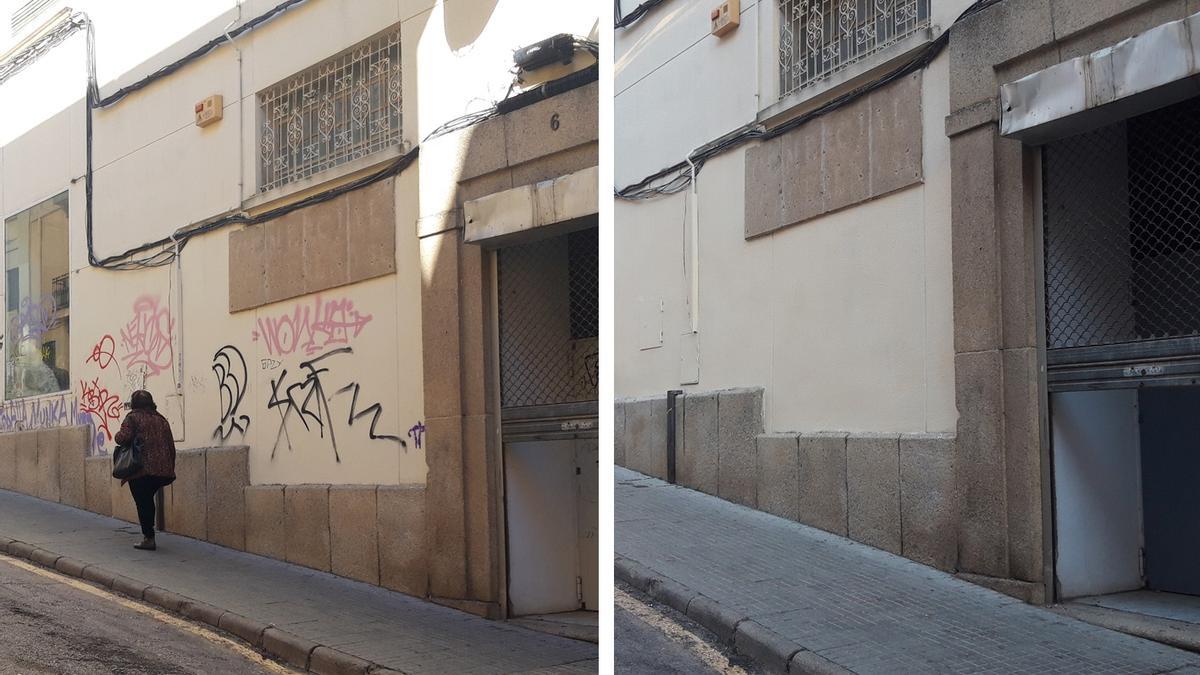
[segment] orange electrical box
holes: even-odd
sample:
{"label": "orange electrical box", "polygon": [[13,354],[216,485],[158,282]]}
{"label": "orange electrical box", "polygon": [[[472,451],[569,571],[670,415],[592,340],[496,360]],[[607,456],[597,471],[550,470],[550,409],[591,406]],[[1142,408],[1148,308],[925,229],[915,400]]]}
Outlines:
{"label": "orange electrical box", "polygon": [[740,0],[728,0],[712,10],[710,15],[711,23],[711,34],[718,37],[723,36],[736,28],[740,23]]}
{"label": "orange electrical box", "polygon": [[221,120],[223,116],[223,96],[218,94],[210,96],[195,104],[195,122],[197,126],[204,127]]}

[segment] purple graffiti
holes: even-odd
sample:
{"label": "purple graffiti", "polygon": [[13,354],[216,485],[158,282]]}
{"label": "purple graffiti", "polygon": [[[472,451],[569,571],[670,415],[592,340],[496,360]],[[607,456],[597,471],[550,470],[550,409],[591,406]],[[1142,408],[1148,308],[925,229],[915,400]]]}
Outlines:
{"label": "purple graffiti", "polygon": [[426,428],[422,422],[418,421],[415,425],[408,430],[408,436],[414,440],[416,449],[422,449],[422,441]]}

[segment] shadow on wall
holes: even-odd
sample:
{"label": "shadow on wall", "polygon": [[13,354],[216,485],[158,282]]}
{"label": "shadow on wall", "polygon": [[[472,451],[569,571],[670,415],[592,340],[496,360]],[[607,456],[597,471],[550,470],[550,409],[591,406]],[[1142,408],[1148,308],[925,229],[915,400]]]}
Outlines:
{"label": "shadow on wall", "polygon": [[498,4],[498,0],[447,0],[444,9],[444,20],[446,44],[454,52],[468,46],[481,36]]}

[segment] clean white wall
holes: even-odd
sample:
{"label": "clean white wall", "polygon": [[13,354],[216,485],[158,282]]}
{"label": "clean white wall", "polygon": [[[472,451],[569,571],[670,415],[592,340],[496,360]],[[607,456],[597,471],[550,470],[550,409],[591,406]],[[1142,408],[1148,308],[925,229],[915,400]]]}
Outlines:
{"label": "clean white wall", "polygon": [[[706,390],[739,386],[766,386],[767,427],[774,430],[919,431],[946,432],[955,430],[950,215],[950,154],[943,121],[949,112],[947,56],[941,55],[924,72],[922,96],[924,184],[748,241],[744,240],[745,146],[708,162],[699,176],[700,382],[683,389]],[[692,2],[666,2],[629,29],[616,31],[616,183],[618,188],[682,159],[692,149],[755,119],[758,108],[766,108],[775,66],[775,3],[743,3],[741,27],[723,39],[708,35],[708,5]],[[684,195],[616,205],[616,389],[618,396],[644,396],[679,387],[683,332],[689,331]],[[945,27],[970,3],[966,0],[933,3],[933,24]],[[650,319],[663,323],[663,346],[645,350],[639,327]]]}
{"label": "clean white wall", "polygon": [[1141,472],[1137,390],[1118,390],[1057,393],[1051,395],[1051,423],[1054,463],[1055,509],[1057,548],[1056,576],[1062,598],[1110,593],[1140,588],[1139,552],[1142,542]]}

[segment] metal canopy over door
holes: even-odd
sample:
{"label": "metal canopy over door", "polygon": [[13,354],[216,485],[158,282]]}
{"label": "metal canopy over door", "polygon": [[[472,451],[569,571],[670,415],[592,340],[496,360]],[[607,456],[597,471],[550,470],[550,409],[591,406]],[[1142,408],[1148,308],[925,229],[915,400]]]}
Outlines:
{"label": "metal canopy over door", "polygon": [[1193,384],[1200,381],[1200,99],[1194,98],[1143,115],[1046,144],[1043,148],[1043,170],[1047,378],[1050,391],[1130,387],[1152,384]]}
{"label": "metal canopy over door", "polygon": [[597,428],[598,358],[598,231],[594,217],[581,220],[582,229],[498,249],[497,264],[502,433],[504,445],[510,615],[516,616],[598,608],[597,510],[598,454]]}

